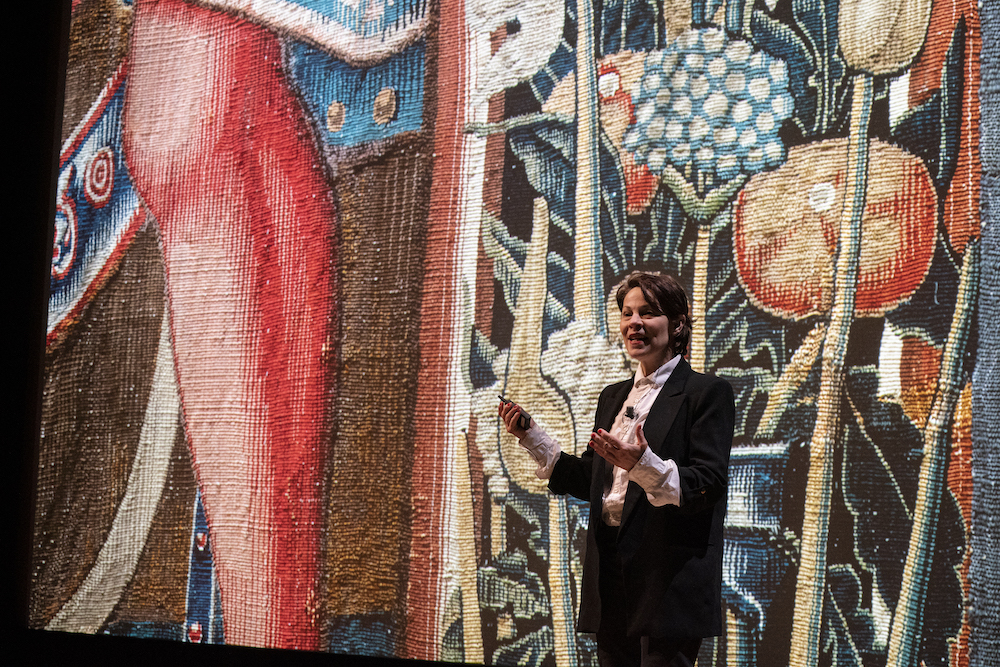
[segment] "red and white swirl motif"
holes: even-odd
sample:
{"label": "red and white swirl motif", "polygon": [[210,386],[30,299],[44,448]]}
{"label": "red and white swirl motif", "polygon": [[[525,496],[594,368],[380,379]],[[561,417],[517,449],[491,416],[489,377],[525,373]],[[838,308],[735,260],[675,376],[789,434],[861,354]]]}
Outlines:
{"label": "red and white swirl motif", "polygon": [[55,218],[51,268],[52,277],[58,280],[64,277],[69,271],[73,264],[75,258],[78,233],[77,228],[77,218],[75,204],[72,198],[67,195],[68,185],[72,180],[75,169],[71,166],[64,174],[60,176],[57,193],[57,209]]}
{"label": "red and white swirl motif", "polygon": [[110,147],[103,147],[95,153],[85,168],[84,177],[84,190],[87,200],[95,209],[103,207],[111,198],[114,182],[114,155]]}

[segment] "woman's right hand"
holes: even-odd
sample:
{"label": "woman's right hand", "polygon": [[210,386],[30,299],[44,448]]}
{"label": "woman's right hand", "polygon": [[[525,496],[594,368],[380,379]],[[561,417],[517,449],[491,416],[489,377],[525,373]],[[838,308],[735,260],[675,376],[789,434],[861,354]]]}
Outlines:
{"label": "woman's right hand", "polygon": [[[526,434],[526,430],[519,425],[518,423],[521,412],[519,406],[511,402],[501,402],[498,409],[498,415],[503,420],[507,432],[513,435],[520,440],[524,438]],[[528,426],[533,425],[533,419]]]}

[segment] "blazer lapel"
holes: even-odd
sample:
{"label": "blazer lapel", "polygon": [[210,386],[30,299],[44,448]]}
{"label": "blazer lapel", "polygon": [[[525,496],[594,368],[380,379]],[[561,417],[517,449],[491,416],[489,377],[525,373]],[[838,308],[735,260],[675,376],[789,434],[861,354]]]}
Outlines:
{"label": "blazer lapel", "polygon": [[[612,426],[634,383],[634,377],[618,384],[612,393],[611,399],[604,404],[595,419],[597,428],[602,428],[607,431],[611,430]],[[597,516],[599,520],[603,501],[604,483],[605,478],[608,473],[608,464],[603,457],[595,455],[591,492],[592,509],[596,507]]]}
{"label": "blazer lapel", "polygon": [[683,402],[686,380],[693,372],[687,361],[682,358],[665,383],[651,409],[643,426],[643,432],[649,445],[655,453],[662,456],[665,438],[673,423]]}
{"label": "blazer lapel", "polygon": [[597,427],[610,431],[613,425],[614,421],[626,399],[634,383],[634,375],[633,378],[621,382],[615,386],[611,396],[611,400],[607,401],[602,407],[601,411],[597,414],[595,420]]}

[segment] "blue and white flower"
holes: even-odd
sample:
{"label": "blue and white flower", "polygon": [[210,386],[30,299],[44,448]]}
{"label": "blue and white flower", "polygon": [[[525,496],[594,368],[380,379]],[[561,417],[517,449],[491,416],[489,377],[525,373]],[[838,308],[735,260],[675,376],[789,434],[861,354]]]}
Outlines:
{"label": "blue and white flower", "polygon": [[693,29],[680,36],[667,50],[648,53],[644,63],[644,74],[631,94],[636,102],[635,120],[624,137],[624,147],[635,154],[636,163],[647,165],[652,172],[661,174],[671,166],[692,182],[701,184],[724,183],[742,174],[747,176],[780,165],[786,157],[785,148],[778,134],[782,122],[793,113],[794,103],[788,89],[788,73],[785,63],[761,51],[755,51],[748,41],[727,39],[721,28]]}

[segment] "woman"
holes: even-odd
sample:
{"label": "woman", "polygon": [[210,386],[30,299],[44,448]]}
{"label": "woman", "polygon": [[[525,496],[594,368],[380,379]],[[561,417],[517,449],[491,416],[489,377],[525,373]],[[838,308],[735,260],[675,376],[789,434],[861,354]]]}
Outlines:
{"label": "woman", "polygon": [[691,331],[687,296],[677,281],[666,275],[633,272],[619,288],[616,297],[621,312],[620,329],[627,352],[640,363],[634,378],[604,388],[599,399],[593,432],[586,453],[578,457],[565,453],[533,420],[525,430],[519,423],[520,407],[502,402],[498,410],[506,428],[539,463],[537,473],[555,494],[570,494],[591,503],[577,631],[596,633],[600,664],[604,667],[694,664],[702,638],[722,633],[722,553],[728,465],[735,414],[732,388],[721,378],[694,372],[684,358]]}

